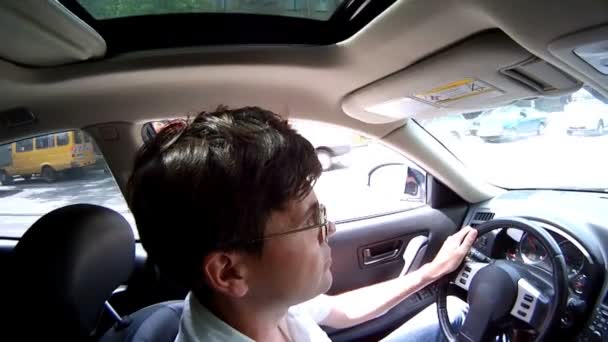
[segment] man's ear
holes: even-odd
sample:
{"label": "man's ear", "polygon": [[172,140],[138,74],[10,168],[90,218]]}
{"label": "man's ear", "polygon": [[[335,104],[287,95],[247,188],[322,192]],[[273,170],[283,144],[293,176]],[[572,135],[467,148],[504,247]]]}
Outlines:
{"label": "man's ear", "polygon": [[239,298],[245,296],[249,290],[249,286],[247,280],[247,267],[244,258],[240,253],[232,252],[224,252],[218,251],[211,253],[204,258],[203,263],[203,275],[206,281],[211,288],[227,296]]}

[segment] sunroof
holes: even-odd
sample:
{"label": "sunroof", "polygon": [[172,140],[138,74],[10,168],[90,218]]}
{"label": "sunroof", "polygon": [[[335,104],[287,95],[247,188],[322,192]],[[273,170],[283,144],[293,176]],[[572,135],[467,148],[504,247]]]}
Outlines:
{"label": "sunroof", "polygon": [[162,0],[76,0],[94,19],[99,20],[139,16],[176,14],[191,13],[232,13],[266,15],[302,18],[325,21],[329,19],[344,0],[174,0],[170,1]]}
{"label": "sunroof", "polygon": [[393,4],[397,0],[57,0],[67,9],[79,17],[103,37],[107,46],[106,57],[128,52],[155,49],[216,45],[325,45],[334,44],[352,36]]}

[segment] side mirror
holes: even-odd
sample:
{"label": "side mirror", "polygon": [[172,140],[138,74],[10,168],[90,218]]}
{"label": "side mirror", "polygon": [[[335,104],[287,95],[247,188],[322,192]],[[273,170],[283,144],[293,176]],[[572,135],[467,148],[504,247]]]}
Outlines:
{"label": "side mirror", "polygon": [[414,196],[418,195],[420,188],[419,184],[414,180],[412,180],[409,176],[406,180],[404,193],[408,195]]}
{"label": "side mirror", "polygon": [[375,166],[368,174],[368,187],[386,197],[391,197],[406,201],[426,201],[426,194],[425,190],[426,182],[426,176],[420,171],[414,168],[408,166],[402,163],[388,163]]}

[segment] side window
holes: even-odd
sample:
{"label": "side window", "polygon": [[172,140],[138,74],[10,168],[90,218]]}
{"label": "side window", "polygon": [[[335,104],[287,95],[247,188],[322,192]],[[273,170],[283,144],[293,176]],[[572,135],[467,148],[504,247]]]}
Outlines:
{"label": "side window", "polygon": [[33,149],[33,140],[31,139],[25,139],[27,140],[23,140],[16,142],[16,152],[25,152],[32,151]]}
{"label": "side window", "polygon": [[56,134],[57,144],[59,146],[64,146],[69,144],[69,136],[67,132],[64,132]]}
{"label": "side window", "polygon": [[318,1],[317,1],[314,7],[316,11],[323,12],[327,12],[331,10],[330,7],[329,0],[320,0]]}
{"label": "side window", "polygon": [[323,173],[315,185],[315,191],[319,200],[326,205],[330,219],[337,222],[361,219],[366,217],[385,214],[417,208],[426,204],[426,173],[399,153],[377,141],[369,139],[347,129],[341,127],[318,122],[299,120],[291,120],[292,126],[314,146],[323,169]]}
{"label": "side window", "polygon": [[36,138],[35,139],[35,145],[37,150],[39,149],[43,149],[53,147],[55,146],[54,139],[53,135],[46,135],[48,136],[44,136]]}
{"label": "side window", "polygon": [[83,139],[82,138],[82,134],[78,131],[73,131],[74,141],[75,144],[81,144]]}
{"label": "side window", "polygon": [[301,0],[288,0],[286,3],[286,9],[289,10],[293,11],[297,11],[305,9],[306,4],[305,1]]}
{"label": "side window", "polygon": [[[34,154],[22,157],[11,153],[11,144],[0,145],[0,214],[0,238],[18,238],[37,220],[43,215],[53,210],[70,204],[85,203],[100,205],[117,211],[130,223],[136,236],[135,224],[126,202],[109,169],[104,158],[89,147],[77,149],[71,153],[57,153],[49,148],[40,150]],[[17,150],[32,149],[34,144],[38,146],[50,146],[54,138],[59,146],[68,145],[70,132],[61,132],[51,135],[47,135],[16,142]],[[92,141],[84,132],[74,132],[82,134],[81,139]]]}

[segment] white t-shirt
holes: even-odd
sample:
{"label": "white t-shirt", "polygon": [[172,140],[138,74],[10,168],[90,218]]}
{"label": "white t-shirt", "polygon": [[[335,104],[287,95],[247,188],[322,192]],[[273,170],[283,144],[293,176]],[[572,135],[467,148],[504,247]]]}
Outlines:
{"label": "white t-shirt", "polygon": [[[180,322],[179,332],[174,342],[218,342],[222,341],[249,342],[254,341],[233,328],[218,318],[196,300],[195,296],[190,293],[185,299],[184,308]],[[291,307],[288,311],[286,319],[290,337],[292,338],[293,342],[329,342],[330,340],[325,332],[319,327],[318,323],[322,321],[329,315],[331,308],[328,297],[323,294],[306,302]]]}

